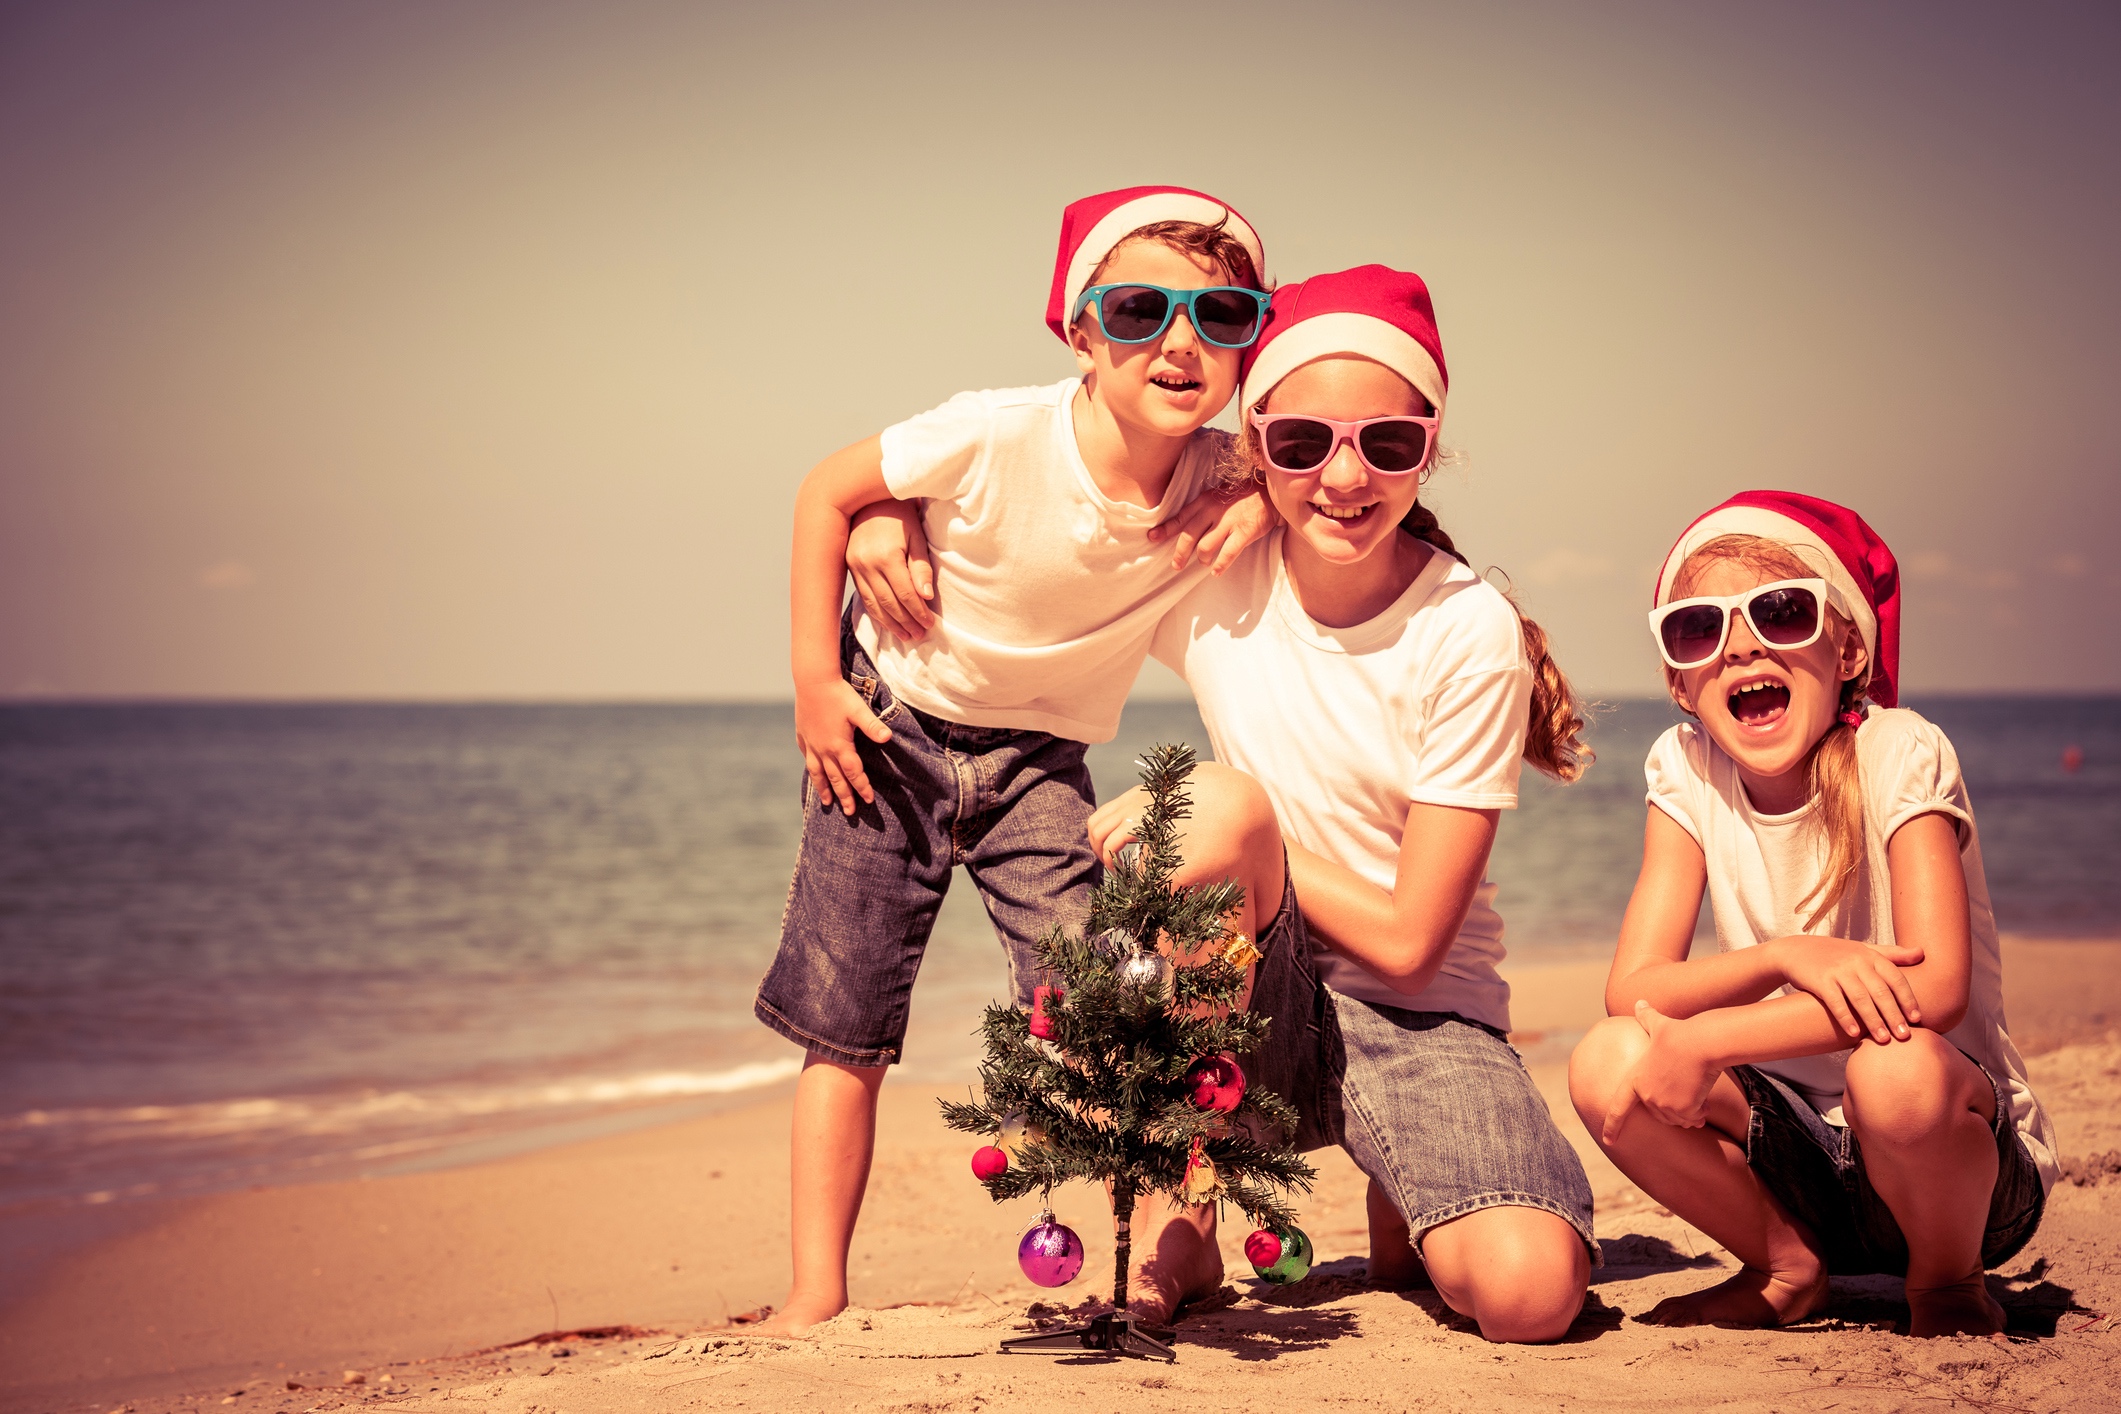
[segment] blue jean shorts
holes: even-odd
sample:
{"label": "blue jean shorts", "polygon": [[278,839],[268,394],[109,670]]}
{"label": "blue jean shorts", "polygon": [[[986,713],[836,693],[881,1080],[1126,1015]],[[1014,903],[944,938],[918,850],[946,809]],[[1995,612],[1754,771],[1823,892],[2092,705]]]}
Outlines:
{"label": "blue jean shorts", "polygon": [[1600,1259],[1593,1235],[1593,1198],[1585,1171],[1517,1054],[1499,1031],[1450,1013],[1425,1012],[1368,1003],[1331,991],[1318,978],[1292,880],[1285,882],[1281,909],[1264,935],[1252,1006],[1271,1018],[1269,1040],[1246,1070],[1295,1105],[1303,1117],[1295,1142],[1305,1150],[1337,1144],[1388,1193],[1407,1221],[1416,1248],[1430,1229],[1480,1209],[1507,1205],[1553,1212],[1580,1233],[1594,1264]]}
{"label": "blue jean shorts", "polygon": [[1014,1000],[1028,1006],[1038,976],[1035,943],[1055,926],[1078,926],[1102,871],[1087,842],[1087,824],[1096,803],[1083,744],[1036,731],[970,727],[931,716],[896,700],[845,625],[840,654],[846,680],[893,733],[886,744],[854,738],[876,798],[849,816],[802,784],[804,823],[778,951],[755,1000],[755,1014],[768,1028],[826,1058],[854,1066],[886,1065],[901,1060],[913,983],[954,866],[966,866],[1008,955]]}
{"label": "blue jean shorts", "polygon": [[[1908,1260],[1907,1243],[1893,1214],[1873,1188],[1864,1167],[1859,1138],[1853,1129],[1832,1125],[1793,1088],[1755,1066],[1738,1065],[1728,1071],[1744,1093],[1750,1108],[1747,1147],[1748,1163],[1775,1197],[1815,1234],[1830,1275],[1905,1274]],[[2043,1214],[2046,1194],[2036,1165],[2012,1123],[2007,1092],[1983,1066],[1995,1094],[1995,1116],[1991,1126],[1998,1149],[1998,1170],[1981,1248],[1984,1268],[1997,1268],[2017,1254],[2033,1237]]]}

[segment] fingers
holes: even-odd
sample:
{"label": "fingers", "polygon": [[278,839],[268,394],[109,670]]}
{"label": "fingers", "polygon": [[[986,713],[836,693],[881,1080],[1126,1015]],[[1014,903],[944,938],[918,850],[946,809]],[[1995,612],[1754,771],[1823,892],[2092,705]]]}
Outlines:
{"label": "fingers", "polygon": [[1852,1039],[1861,1039],[1865,1028],[1851,1009],[1840,987],[1832,985],[1822,986],[1816,998],[1826,1007],[1839,1029]]}
{"label": "fingers", "polygon": [[884,578],[895,620],[905,623],[908,627],[902,631],[907,637],[917,639],[923,637],[932,621],[932,613],[912,574],[912,567],[903,560],[885,566]]}
{"label": "fingers", "polygon": [[919,638],[923,632],[922,627],[904,613],[887,579],[879,572],[864,566],[853,569],[857,593],[871,618],[884,624],[896,635],[908,638]]}
{"label": "fingers", "polygon": [[1892,1039],[1892,1033],[1865,978],[1860,975],[1856,978],[1839,984],[1855,1013],[1863,1031],[1877,1042],[1884,1043]]}
{"label": "fingers", "polygon": [[1222,533],[1218,543],[1212,546],[1208,542],[1208,538],[1204,538],[1200,551],[1202,558],[1209,561],[1210,572],[1219,576],[1235,562],[1252,541],[1233,533]]}
{"label": "fingers", "polygon": [[1634,1009],[1635,1019],[1653,1040],[1672,1019],[1657,1011],[1647,1000],[1638,1000]]}
{"label": "fingers", "polygon": [[1921,1021],[1920,1003],[1912,985],[1897,965],[1882,972],[1880,979],[1891,991],[1906,1022],[1911,1025],[1919,1025]]}
{"label": "fingers", "polygon": [[1876,947],[1873,951],[1898,967],[1912,966],[1921,963],[1926,955],[1923,949],[1918,945],[1885,945]]}
{"label": "fingers", "polygon": [[1873,972],[1864,976],[1863,980],[1867,988],[1866,998],[1877,1019],[1871,1032],[1874,1038],[1884,1042],[1887,1038],[1905,1040],[1911,1034],[1903,1012],[1901,1001],[1884,977]]}
{"label": "fingers", "polygon": [[1604,1118],[1600,1133],[1600,1141],[1603,1146],[1609,1147],[1617,1142],[1630,1114],[1637,1105],[1637,1097],[1631,1085],[1620,1096]]}
{"label": "fingers", "polygon": [[805,764],[812,799],[822,803],[832,797],[832,789],[818,754],[798,738]]}
{"label": "fingers", "polygon": [[915,590],[925,604],[932,604],[935,597],[934,574],[932,565],[925,555],[925,544],[920,555],[909,558],[909,569]]}

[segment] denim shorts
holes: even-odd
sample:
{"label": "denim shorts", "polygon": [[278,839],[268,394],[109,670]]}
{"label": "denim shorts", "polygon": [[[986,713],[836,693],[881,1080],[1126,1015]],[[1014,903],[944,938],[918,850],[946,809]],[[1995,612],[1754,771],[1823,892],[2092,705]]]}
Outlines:
{"label": "denim shorts", "polygon": [[[1893,1214],[1869,1182],[1855,1130],[1831,1124],[1789,1085],[1754,1066],[1738,1065],[1728,1071],[1744,1093],[1750,1108],[1747,1154],[1749,1165],[1778,1200],[1816,1235],[1830,1275],[1905,1274],[1908,1258],[1907,1243]],[[1982,1257],[1984,1268],[2000,1267],[2031,1241],[2043,1214],[2046,1195],[2036,1164],[2012,1124],[2007,1091],[1982,1067],[1995,1093],[1995,1117],[1991,1125],[1998,1151],[1998,1170],[1983,1238]]]}
{"label": "denim shorts", "polygon": [[765,1026],[829,1059],[856,1066],[886,1065],[901,1059],[914,980],[955,864],[967,867],[1008,956],[1014,1001],[1027,1006],[1039,973],[1034,944],[1056,925],[1074,927],[1084,920],[1102,870],[1087,842],[1087,824],[1096,803],[1083,744],[1042,732],[962,726],[897,702],[845,624],[840,655],[846,679],[893,734],[886,744],[854,738],[876,798],[849,816],[802,784],[804,823],[777,954],[756,996],[754,1013]]}
{"label": "denim shorts", "polygon": [[1303,1118],[1295,1142],[1306,1150],[1337,1144],[1388,1193],[1407,1221],[1417,1248],[1429,1229],[1485,1207],[1520,1206],[1552,1212],[1577,1230],[1596,1264],[1592,1193],[1582,1163],[1553,1120],[1549,1107],[1503,1033],[1456,1015],[1371,1004],[1333,992],[1318,979],[1292,880],[1285,880],[1281,909],[1264,935],[1251,1006],[1271,1017],[1269,1038],[1247,1073],[1294,1104]]}

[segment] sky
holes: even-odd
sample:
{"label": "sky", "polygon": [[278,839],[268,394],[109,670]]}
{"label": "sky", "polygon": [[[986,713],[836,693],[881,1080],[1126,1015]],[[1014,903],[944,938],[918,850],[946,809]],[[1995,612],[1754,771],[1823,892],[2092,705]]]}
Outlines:
{"label": "sky", "polygon": [[1433,288],[1453,385],[1444,439],[1467,455],[1425,494],[1476,567],[1499,566],[1587,692],[1628,697],[1660,688],[1643,616],[1656,563],[1686,521],[1739,488],[1782,486],[1853,505],[1897,550],[1906,576],[1904,679],[1909,692],[2120,690],[2121,366],[2121,12],[2099,5],[1609,3],[1078,5],[352,3],[139,2],[0,8],[0,640],[0,697],[770,699],[787,697],[786,569],[793,490],[821,455],[967,389],[1053,382],[1074,365],[1040,321],[1061,208],[1079,195],[1144,182],[1220,194],[1260,228],[1278,279],[1376,261],[1422,272]]}

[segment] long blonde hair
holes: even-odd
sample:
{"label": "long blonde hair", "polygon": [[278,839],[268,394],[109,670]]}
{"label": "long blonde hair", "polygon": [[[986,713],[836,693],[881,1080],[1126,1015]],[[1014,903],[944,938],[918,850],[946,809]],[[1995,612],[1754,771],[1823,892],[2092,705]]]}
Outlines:
{"label": "long blonde hair", "polygon": [[[1518,617],[1526,660],[1534,676],[1523,759],[1540,772],[1564,784],[1576,782],[1595,760],[1595,753],[1581,735],[1587,719],[1582,701],[1551,653],[1548,634],[1524,613],[1511,592],[1503,593]],[[1256,431],[1247,422],[1243,436],[1232,440],[1233,458],[1220,467],[1218,480],[1227,486],[1265,480],[1265,466]],[[1400,522],[1400,528],[1450,557],[1471,566],[1433,512],[1417,499]],[[1439,447],[1432,451],[1431,467],[1456,461],[1459,455]]]}
{"label": "long blonde hair", "polygon": [[[1798,902],[1798,911],[1819,900],[1802,926],[1809,932],[1846,897],[1864,857],[1866,844],[1862,789],[1854,727],[1842,714],[1859,712],[1871,674],[1868,662],[1862,672],[1842,684],[1835,721],[1811,749],[1806,760],[1808,793],[1821,804],[1818,820],[1830,846],[1826,869],[1814,887]],[[1713,563],[1732,560],[1762,573],[1782,578],[1816,578],[1819,573],[1784,542],[1751,535],[1733,534],[1714,538],[1691,552],[1674,576],[1669,599],[1687,598]],[[1825,609],[1841,642],[1856,626],[1830,604]],[[1681,676],[1667,665],[1663,672],[1674,701],[1693,714],[1679,695]]]}

